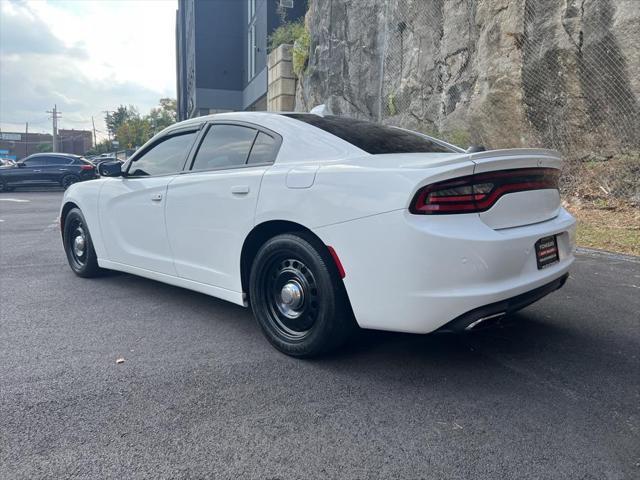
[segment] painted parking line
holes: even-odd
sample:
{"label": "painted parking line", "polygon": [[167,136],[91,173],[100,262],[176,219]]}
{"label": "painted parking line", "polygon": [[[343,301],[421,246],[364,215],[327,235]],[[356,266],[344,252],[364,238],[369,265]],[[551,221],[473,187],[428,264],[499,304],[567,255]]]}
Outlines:
{"label": "painted parking line", "polygon": [[26,199],[7,198],[0,198],[0,201],[3,201],[21,203],[30,202],[30,200]]}

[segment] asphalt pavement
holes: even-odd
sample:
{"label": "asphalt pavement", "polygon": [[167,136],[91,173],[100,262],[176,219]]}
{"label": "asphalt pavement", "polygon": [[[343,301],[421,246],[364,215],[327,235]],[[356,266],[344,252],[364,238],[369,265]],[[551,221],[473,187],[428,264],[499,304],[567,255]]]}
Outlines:
{"label": "asphalt pavement", "polygon": [[336,478],[429,479],[527,478],[640,479],[640,258],[581,252],[566,286],[516,315],[507,326],[467,335],[409,335],[362,331],[345,349],[322,359],[299,361],[280,354],[266,342],[248,310],[208,296],[117,272],[91,281],[76,277],[67,266],[56,222],[62,191],[0,192],[0,478],[221,478],[292,479]]}

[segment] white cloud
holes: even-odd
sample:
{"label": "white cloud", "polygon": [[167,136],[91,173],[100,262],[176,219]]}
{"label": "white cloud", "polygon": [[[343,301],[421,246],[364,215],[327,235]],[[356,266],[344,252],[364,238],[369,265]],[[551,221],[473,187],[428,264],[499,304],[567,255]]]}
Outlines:
{"label": "white cloud", "polygon": [[49,127],[45,111],[57,103],[64,116],[59,125],[63,128],[90,128],[92,114],[96,120],[96,128],[104,131],[103,110],[112,110],[120,104],[135,104],[141,112],[147,112],[163,96],[175,97],[175,11],[178,5],[175,0],[108,1],[104,0],[47,1],[27,0],[0,0],[0,125],[3,130],[23,129],[25,121],[31,121],[31,131],[48,131]]}

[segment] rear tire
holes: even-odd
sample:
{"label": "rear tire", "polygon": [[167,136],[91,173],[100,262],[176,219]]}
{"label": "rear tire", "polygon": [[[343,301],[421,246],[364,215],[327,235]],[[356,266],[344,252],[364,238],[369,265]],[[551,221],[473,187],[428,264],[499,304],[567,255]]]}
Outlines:
{"label": "rear tire", "polygon": [[72,184],[76,183],[81,180],[78,176],[74,175],[65,175],[61,180],[61,185],[65,190],[69,188]]}
{"label": "rear tire", "polygon": [[69,211],[64,220],[63,243],[68,262],[73,272],[80,277],[89,278],[99,276],[105,271],[99,267],[97,261],[97,256],[94,250],[89,230],[81,209],[74,208]]}
{"label": "rear tire", "polygon": [[260,248],[252,265],[250,276],[250,299],[254,316],[271,344],[285,354],[296,357],[312,357],[337,348],[345,342],[354,329],[355,323],[344,287],[339,277],[334,263],[323,245],[310,235],[302,233],[279,235],[270,239]]}

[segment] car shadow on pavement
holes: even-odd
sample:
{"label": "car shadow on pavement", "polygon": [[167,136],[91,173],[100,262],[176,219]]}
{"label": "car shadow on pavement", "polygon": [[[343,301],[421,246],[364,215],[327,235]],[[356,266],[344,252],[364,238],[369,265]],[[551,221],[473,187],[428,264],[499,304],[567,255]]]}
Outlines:
{"label": "car shadow on pavement", "polygon": [[[349,341],[339,349],[316,358],[302,361],[317,368],[328,369],[351,370],[353,374],[373,368],[388,369],[390,364],[405,373],[418,369],[442,368],[451,373],[461,372],[476,367],[479,362],[486,364],[503,364],[505,360],[524,363],[541,362],[558,366],[585,355],[593,355],[598,339],[565,322],[562,311],[556,312],[548,308],[533,307],[511,315],[505,323],[468,333],[452,333],[408,334],[358,329]],[[104,283],[98,288],[108,290],[113,298],[129,296],[135,291],[135,298],[144,298],[151,303],[163,303],[173,310],[189,313],[185,325],[193,324],[194,331],[203,327],[206,336],[211,336],[211,348],[215,348],[215,338],[224,330],[230,342],[238,342],[239,347],[248,341],[274,362],[287,358],[272,348],[263,336],[249,309],[203,294],[123,273],[109,272],[98,281]],[[569,358],[564,354],[567,349],[572,350]],[[167,315],[167,321],[172,321],[173,316]]]}
{"label": "car shadow on pavement", "polygon": [[[566,342],[576,343],[579,333],[561,325],[561,319],[542,319],[534,312],[523,312],[512,315],[506,323],[473,332],[453,333],[407,334],[367,330],[359,330],[347,345],[330,355],[332,362],[348,362],[362,357],[374,362],[376,358],[385,358],[396,357],[405,361],[423,363],[460,362],[460,364],[477,360],[479,355],[506,355],[522,358],[548,353],[550,345],[559,347]],[[584,338],[577,343],[584,344]]]}

